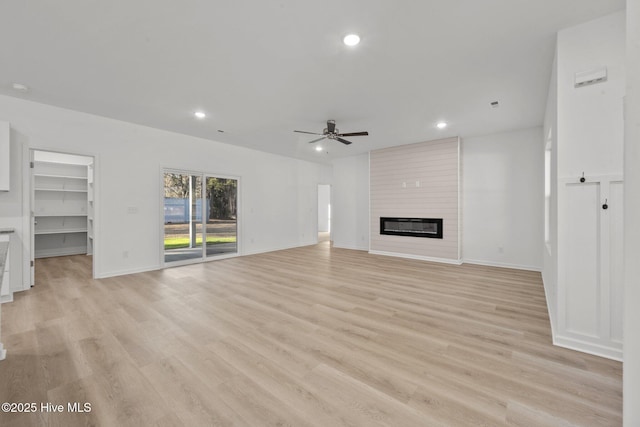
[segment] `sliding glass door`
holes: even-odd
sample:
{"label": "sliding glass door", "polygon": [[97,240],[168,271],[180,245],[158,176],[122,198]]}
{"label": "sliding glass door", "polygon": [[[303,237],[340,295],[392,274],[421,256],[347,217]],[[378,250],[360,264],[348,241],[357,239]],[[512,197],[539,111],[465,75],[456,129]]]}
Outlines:
{"label": "sliding glass door", "polygon": [[164,244],[164,263],[182,263],[195,262],[218,256],[231,255],[238,253],[237,238],[237,217],[238,183],[237,179],[185,172],[165,171],[163,175],[164,197],[163,201],[164,213],[163,238]]}

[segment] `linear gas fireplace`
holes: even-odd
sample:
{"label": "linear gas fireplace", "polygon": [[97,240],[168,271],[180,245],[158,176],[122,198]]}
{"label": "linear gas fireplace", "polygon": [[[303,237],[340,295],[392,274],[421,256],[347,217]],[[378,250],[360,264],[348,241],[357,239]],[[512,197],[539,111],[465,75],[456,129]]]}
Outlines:
{"label": "linear gas fireplace", "polygon": [[380,217],[380,234],[387,235],[393,235],[443,239],[443,218],[402,218]]}

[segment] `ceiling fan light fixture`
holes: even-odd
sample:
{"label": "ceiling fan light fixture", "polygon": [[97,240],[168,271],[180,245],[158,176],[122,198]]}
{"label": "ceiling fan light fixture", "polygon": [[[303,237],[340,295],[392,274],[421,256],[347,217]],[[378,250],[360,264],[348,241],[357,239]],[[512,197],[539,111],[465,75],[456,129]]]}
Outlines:
{"label": "ceiling fan light fixture", "polygon": [[356,46],[360,41],[360,37],[356,34],[347,34],[343,39],[343,43],[348,46]]}

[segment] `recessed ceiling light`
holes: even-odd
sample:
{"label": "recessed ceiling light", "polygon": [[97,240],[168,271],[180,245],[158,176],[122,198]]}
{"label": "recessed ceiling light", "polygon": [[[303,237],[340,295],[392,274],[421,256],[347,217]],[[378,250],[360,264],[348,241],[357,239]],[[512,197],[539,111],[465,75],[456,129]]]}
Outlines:
{"label": "recessed ceiling light", "polygon": [[448,124],[445,122],[441,121],[436,124],[436,126],[438,129],[442,129],[446,128]]}
{"label": "recessed ceiling light", "polygon": [[356,46],[360,41],[360,37],[356,34],[348,34],[350,35],[346,35],[343,39],[343,43],[348,46]]}
{"label": "recessed ceiling light", "polygon": [[205,113],[202,111],[196,111],[194,114],[195,117],[199,119],[202,119],[206,118],[206,113]]}
{"label": "recessed ceiling light", "polygon": [[498,108],[499,106],[499,101],[492,101],[490,104],[492,108]]}
{"label": "recessed ceiling light", "polygon": [[323,150],[324,149],[320,146],[316,146],[315,150],[319,152]]}
{"label": "recessed ceiling light", "polygon": [[27,92],[29,91],[29,87],[23,84],[19,83],[13,83],[12,86],[13,89],[20,92]]}

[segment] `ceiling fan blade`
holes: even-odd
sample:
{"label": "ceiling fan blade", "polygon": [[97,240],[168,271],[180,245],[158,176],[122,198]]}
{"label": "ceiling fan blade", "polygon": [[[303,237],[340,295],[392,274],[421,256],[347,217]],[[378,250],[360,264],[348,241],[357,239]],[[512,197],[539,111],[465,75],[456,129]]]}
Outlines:
{"label": "ceiling fan blade", "polygon": [[327,137],[322,136],[324,137],[322,137],[308,142],[310,143],[314,143],[322,140],[326,138]]}
{"label": "ceiling fan blade", "polygon": [[322,135],[324,134],[311,132],[304,131],[294,130],[294,132],[299,133],[309,134],[316,135]]}
{"label": "ceiling fan blade", "polygon": [[353,143],[350,141],[348,141],[339,137],[338,137],[335,139],[342,143],[346,145],[349,145]]}
{"label": "ceiling fan blade", "polygon": [[367,136],[370,134],[366,131],[362,131],[364,132],[357,132],[347,133],[337,134],[337,136]]}
{"label": "ceiling fan blade", "polygon": [[328,133],[334,133],[335,129],[335,120],[328,120],[327,123],[327,129]]}

